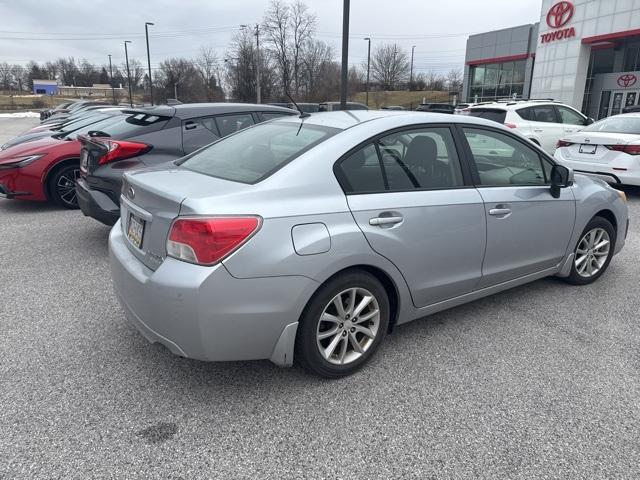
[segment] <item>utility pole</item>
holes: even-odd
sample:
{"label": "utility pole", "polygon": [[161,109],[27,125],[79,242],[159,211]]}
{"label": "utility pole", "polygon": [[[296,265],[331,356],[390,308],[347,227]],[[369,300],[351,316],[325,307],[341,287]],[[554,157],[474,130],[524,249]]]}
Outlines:
{"label": "utility pole", "polygon": [[366,94],[365,92],[366,98],[365,103],[368,108],[369,104],[369,95],[370,67],[371,45],[371,37],[367,37],[363,40],[368,41],[367,67],[366,86]]}
{"label": "utility pole", "polygon": [[148,30],[148,26],[152,26],[155,24],[150,22],[145,22],[146,47],[147,49],[148,71],[149,79],[150,95],[151,105],[154,106],[153,91],[153,84],[151,67],[150,58],[149,41]]}
{"label": "utility pole", "polygon": [[348,73],[348,59],[349,25],[350,0],[343,0],[343,21],[342,44],[342,60],[341,83],[340,107],[342,111],[347,109]]}
{"label": "utility pole", "polygon": [[257,103],[260,104],[261,102],[261,86],[260,63],[260,58],[261,60],[260,54],[259,31],[259,24],[256,24],[255,28],[256,44],[257,49],[256,54],[256,89]]}
{"label": "utility pole", "polygon": [[113,104],[116,105],[116,100],[114,87],[113,82],[112,63],[112,55],[108,53],[109,61],[109,65],[110,81],[112,92]]}
{"label": "utility pole", "polygon": [[414,56],[414,51],[416,46],[414,45],[412,46],[411,61],[410,73],[409,90],[413,89],[412,88],[413,82],[413,76]]}
{"label": "utility pole", "polygon": [[177,89],[177,87],[178,83],[174,83],[174,96],[175,100],[178,100]]}
{"label": "utility pole", "polygon": [[127,44],[132,42],[128,40],[126,40],[125,42],[124,40],[125,54],[127,72],[128,84],[129,99],[130,103],[130,107],[133,107],[132,100],[132,93],[131,78],[129,64],[128,59],[128,55]]}

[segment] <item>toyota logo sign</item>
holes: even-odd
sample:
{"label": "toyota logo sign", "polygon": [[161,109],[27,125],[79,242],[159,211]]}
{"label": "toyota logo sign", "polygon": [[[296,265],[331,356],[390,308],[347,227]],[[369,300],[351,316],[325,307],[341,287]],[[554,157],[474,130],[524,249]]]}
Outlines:
{"label": "toyota logo sign", "polygon": [[546,20],[549,27],[554,28],[561,28],[569,22],[573,16],[574,12],[574,6],[571,2],[567,1],[561,1],[552,6],[547,15]]}
{"label": "toyota logo sign", "polygon": [[635,74],[623,74],[617,79],[617,83],[620,87],[627,88],[632,86],[636,84],[638,79]]}

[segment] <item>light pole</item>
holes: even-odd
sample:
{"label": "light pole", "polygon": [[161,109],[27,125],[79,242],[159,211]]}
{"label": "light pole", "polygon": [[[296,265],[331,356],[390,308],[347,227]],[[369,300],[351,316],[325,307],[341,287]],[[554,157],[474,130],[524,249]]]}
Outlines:
{"label": "light pole", "polygon": [[416,46],[414,44],[412,47],[411,62],[410,73],[409,90],[413,89],[412,88],[413,82],[413,76],[414,56],[414,51]]}
{"label": "light pole", "polygon": [[[261,93],[260,70],[260,54],[259,31],[259,24],[256,24],[255,27],[256,47],[256,103],[261,104]],[[244,24],[240,26],[242,30],[248,28],[248,25]]]}
{"label": "light pole", "polygon": [[371,44],[371,37],[367,37],[363,39],[368,42],[367,66],[366,87],[365,96],[366,94],[366,99],[365,103],[367,107],[368,106],[369,94],[369,90],[370,70],[370,66]]}
{"label": "light pole", "polygon": [[148,71],[149,79],[150,95],[151,105],[154,106],[153,91],[153,84],[151,67],[150,58],[149,41],[148,30],[148,26],[152,26],[155,24],[150,22],[145,22],[146,47],[147,49]]}
{"label": "light pole", "polygon": [[341,110],[347,110],[348,64],[348,53],[349,31],[350,0],[343,0],[343,20],[342,43],[342,61],[340,103]]}
{"label": "light pole", "polygon": [[113,104],[116,105],[115,91],[114,88],[113,82],[112,63],[112,55],[108,53],[109,61],[109,65],[110,81],[112,92]]}
{"label": "light pole", "polygon": [[132,100],[132,93],[131,80],[129,64],[128,59],[128,55],[127,44],[132,42],[128,40],[124,41],[125,53],[126,65],[127,71],[128,85],[129,99],[130,103],[130,107],[133,107]]}

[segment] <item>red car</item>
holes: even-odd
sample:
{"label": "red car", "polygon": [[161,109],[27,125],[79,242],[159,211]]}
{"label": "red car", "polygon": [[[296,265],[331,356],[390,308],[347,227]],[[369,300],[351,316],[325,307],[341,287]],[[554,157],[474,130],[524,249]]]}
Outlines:
{"label": "red car", "polygon": [[76,180],[79,176],[79,159],[81,146],[76,137],[92,131],[101,132],[122,119],[123,115],[117,115],[76,131],[64,137],[47,137],[10,147],[0,152],[0,197],[39,201],[51,201],[62,207],[73,209],[78,208],[75,186]]}

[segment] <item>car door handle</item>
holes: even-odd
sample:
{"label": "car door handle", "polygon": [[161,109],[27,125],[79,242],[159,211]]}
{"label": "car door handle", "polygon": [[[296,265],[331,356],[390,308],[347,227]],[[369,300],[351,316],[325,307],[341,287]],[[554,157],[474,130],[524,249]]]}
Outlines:
{"label": "car door handle", "polygon": [[493,216],[504,216],[509,214],[512,212],[510,208],[494,208],[489,210],[489,214]]}
{"label": "car door handle", "polygon": [[393,216],[389,217],[375,217],[370,219],[369,222],[370,225],[375,226],[391,225],[400,223],[404,220],[402,216]]}
{"label": "car door handle", "polygon": [[539,133],[543,132],[543,129],[537,128],[532,129],[535,130],[533,131]]}

